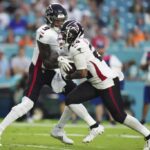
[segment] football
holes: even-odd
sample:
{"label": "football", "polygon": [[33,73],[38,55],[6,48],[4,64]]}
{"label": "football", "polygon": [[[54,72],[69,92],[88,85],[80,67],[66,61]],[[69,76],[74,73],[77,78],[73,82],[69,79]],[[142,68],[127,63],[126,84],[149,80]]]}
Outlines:
{"label": "football", "polygon": [[75,72],[76,70],[75,64],[74,63],[70,63],[70,64],[72,67],[73,68],[68,71],[69,70],[64,71],[68,74],[71,74]]}

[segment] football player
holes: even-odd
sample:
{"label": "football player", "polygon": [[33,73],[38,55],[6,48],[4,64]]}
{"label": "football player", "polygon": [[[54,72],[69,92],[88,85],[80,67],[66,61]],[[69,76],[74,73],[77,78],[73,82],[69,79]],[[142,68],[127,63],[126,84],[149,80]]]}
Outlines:
{"label": "football player", "polygon": [[[65,82],[62,84],[64,89],[64,93],[67,94],[76,86],[72,81],[63,81],[60,75],[59,70],[54,70],[60,66],[64,69],[68,70],[71,68],[70,61],[61,55],[61,51],[59,47],[58,38],[59,29],[66,19],[67,17],[67,13],[65,9],[59,4],[50,4],[46,10],[45,14],[45,18],[46,24],[37,29],[36,34],[36,45],[34,49],[32,60],[29,70],[29,77],[27,87],[24,92],[24,95],[21,103],[13,107],[9,113],[0,124],[0,137],[4,130],[13,122],[31,110],[31,109],[38,98],[41,89],[45,84],[53,87],[54,91],[59,89],[60,82]],[[73,141],[67,137],[63,131],[63,128],[66,123],[71,115],[71,110],[67,107],[66,107],[58,125],[54,128],[52,132],[52,136],[61,139],[65,143],[69,144],[73,144]],[[81,104],[73,106],[76,112],[80,112],[79,116],[86,121],[91,128],[101,134],[104,130],[103,126],[97,124],[95,120],[89,115],[85,107]]]}
{"label": "football player", "polygon": [[[71,57],[75,64],[77,70],[74,73],[65,75],[65,79],[70,80],[74,79],[87,78],[87,81],[84,82],[79,85],[73,90],[69,93],[67,97],[66,104],[71,108],[72,108],[72,104],[76,104],[84,102],[89,100],[98,96],[102,97],[104,105],[110,112],[113,117],[116,121],[121,123],[133,129],[141,134],[145,137],[146,143],[144,150],[149,150],[150,148],[150,131],[144,126],[135,118],[125,112],[124,109],[122,99],[120,92],[120,90],[119,77],[117,73],[110,69],[110,68],[106,63],[96,51],[93,51],[93,49],[91,45],[88,40],[84,38],[84,31],[80,23],[77,22],[73,20],[69,20],[64,23],[63,26],[61,30],[64,41],[69,44],[68,51],[69,56]],[[84,142],[89,142],[95,133],[90,132],[90,133],[84,140]]]}

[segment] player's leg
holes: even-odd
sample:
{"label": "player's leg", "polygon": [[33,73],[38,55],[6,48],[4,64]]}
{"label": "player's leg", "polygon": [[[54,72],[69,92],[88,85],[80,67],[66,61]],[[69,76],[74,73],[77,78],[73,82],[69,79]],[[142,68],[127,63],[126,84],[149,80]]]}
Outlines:
{"label": "player's leg", "polygon": [[51,132],[51,136],[61,140],[63,142],[67,144],[73,144],[74,142],[73,140],[68,137],[67,136],[64,131],[64,127],[68,121],[71,117],[72,112],[69,108],[65,106],[65,100],[66,96],[63,94],[58,94],[62,97],[60,97],[61,107],[60,105],[61,109],[60,107],[61,111],[61,115],[62,113],[61,117],[58,122],[52,130]]}
{"label": "player's leg", "polygon": [[[85,113],[85,108],[82,104],[78,105],[74,104],[76,105],[73,105],[71,106],[73,110],[74,109],[77,113],[78,111],[77,115],[78,115],[80,111],[81,115],[83,114],[84,113],[86,116],[89,116],[84,118],[88,118],[90,119],[85,121],[90,125],[94,125],[92,124],[95,123],[94,119],[92,117],[88,117],[90,116],[87,112],[87,110]],[[64,95],[66,95],[72,91],[74,88],[75,90],[76,84],[72,81],[68,81],[67,85],[65,86],[65,90]],[[69,110],[67,109],[66,108],[63,114],[64,116],[65,113],[68,114],[67,111]],[[58,125],[60,125],[62,128],[61,122],[61,118]],[[83,112],[82,114],[82,109],[83,111]],[[71,115],[70,112],[69,115]]]}
{"label": "player's leg", "polygon": [[[81,84],[75,88],[67,95],[66,104],[66,105],[70,107],[72,111],[76,113],[79,117],[86,121],[89,126],[91,126],[95,124],[96,122],[89,114],[84,106],[81,104],[80,103],[90,99],[92,97],[93,99],[97,93],[96,94],[95,89],[93,90],[92,86],[88,83],[90,82],[85,82]],[[71,100],[71,98],[74,103],[74,104],[69,105],[69,101]]]}
{"label": "player's leg", "polygon": [[92,86],[91,85],[90,83],[86,81],[78,86],[74,89],[67,95],[66,104],[74,112],[88,124],[90,128],[91,129],[89,135],[82,141],[85,142],[90,142],[98,135],[103,133],[104,131],[104,127],[100,125],[91,117],[87,111],[87,109],[81,104],[79,103],[82,103],[98,96],[97,90]]}
{"label": "player's leg", "polygon": [[144,126],[135,118],[130,115],[126,114],[124,110],[122,99],[120,92],[119,81],[120,80],[116,79],[113,81],[115,82],[115,86],[112,87],[105,90],[100,91],[100,94],[101,96],[104,100],[104,104],[110,112],[114,119],[119,122],[142,134],[147,140],[150,139],[150,131]]}
{"label": "player's leg", "polygon": [[[51,134],[51,136],[56,138],[67,144],[72,144],[74,143],[72,139],[68,138],[64,131],[64,127],[67,122],[71,117],[72,112],[69,108],[65,106],[64,110],[61,116],[60,120],[59,120],[57,125],[55,125],[50,134]],[[68,93],[74,88],[76,87],[76,84],[74,82],[70,81],[66,81],[63,79],[61,74],[59,70],[56,70],[54,77],[50,80],[48,80],[48,85],[52,88],[54,92],[59,93],[62,91],[63,91],[62,94],[64,95]],[[49,75],[48,76],[49,78]]]}
{"label": "player's leg", "polygon": [[29,78],[27,88],[24,93],[24,95],[22,99],[22,102],[19,104],[13,107],[11,110],[1,123],[0,126],[0,134],[4,133],[3,132],[9,125],[20,117],[27,113],[33,106],[34,104],[34,102],[37,98],[39,94],[40,90],[42,86],[42,82],[40,82],[41,80],[40,81],[41,76],[40,65],[36,66],[35,67],[32,63],[29,70]]}
{"label": "player's leg", "polygon": [[13,122],[18,119],[18,118],[23,116],[25,114],[33,107],[34,103],[31,99],[25,96],[22,98],[22,102],[19,104],[13,107],[12,108],[8,115],[7,115],[1,123],[0,126],[0,134],[2,134],[2,133],[6,128],[7,127]]}
{"label": "player's leg", "polygon": [[[65,105],[66,107],[65,102],[67,94],[71,92],[76,86],[76,84],[72,81],[68,81],[71,82],[67,84],[64,88],[64,92],[61,94],[60,94],[63,99],[63,104],[64,108],[62,112],[61,110],[62,114],[62,116],[66,117],[65,116],[65,114],[68,113],[66,110],[66,109]],[[70,111],[69,110],[70,113],[68,114],[70,114],[69,118],[67,117],[69,121],[71,118],[72,122],[72,123],[76,123],[77,119],[77,116],[74,112]],[[64,122],[63,119],[62,119],[59,120],[60,122],[61,125],[61,120]],[[64,125],[67,123],[67,119],[66,122]],[[66,116],[68,116],[67,114]]]}
{"label": "player's leg", "polygon": [[[68,106],[65,106],[64,110],[57,124],[52,130],[51,133],[52,136],[56,138],[61,140],[63,142],[67,144],[73,144],[74,142],[73,140],[68,137],[67,136],[64,131],[64,127],[69,119],[71,118],[72,111],[71,110]],[[65,97],[66,99],[66,95],[76,87],[76,84],[72,81],[66,81],[66,86],[64,88],[64,92],[62,93]]]}
{"label": "player's leg", "polygon": [[[71,118],[72,112],[69,107],[68,109],[68,106],[65,106],[64,110],[58,123],[57,126],[61,128],[65,128],[64,127],[69,119]],[[76,85],[73,81],[69,80],[71,81],[66,81],[66,86],[64,88],[64,92],[62,93],[65,97],[65,101],[66,99],[66,95],[72,91],[76,86]]]}
{"label": "player's leg", "polygon": [[[64,110],[58,122],[54,127],[51,132],[51,136],[56,138],[67,144],[72,144],[74,143],[73,140],[68,137],[67,136],[64,131],[64,127],[69,119],[71,118],[72,111],[66,106],[65,105]],[[73,81],[69,81],[65,82],[62,78],[61,73],[60,75],[58,71],[58,74],[55,75],[59,75],[57,77],[56,84],[54,84],[55,82],[50,83],[53,85],[51,85],[54,91],[56,85],[56,89],[59,85],[60,88],[59,89],[63,88],[63,92],[61,94],[63,95],[63,99],[65,103],[66,95],[66,94],[70,92],[70,91],[76,87],[76,85]],[[65,87],[61,86],[64,84],[62,82],[64,82],[66,84]],[[61,80],[61,82],[60,81],[58,85],[57,82]],[[59,84],[63,84],[61,85]]]}
{"label": "player's leg", "polygon": [[143,125],[146,121],[146,118],[148,113],[150,101],[150,86],[145,86],[144,91],[144,103],[143,107],[142,118],[141,122]]}

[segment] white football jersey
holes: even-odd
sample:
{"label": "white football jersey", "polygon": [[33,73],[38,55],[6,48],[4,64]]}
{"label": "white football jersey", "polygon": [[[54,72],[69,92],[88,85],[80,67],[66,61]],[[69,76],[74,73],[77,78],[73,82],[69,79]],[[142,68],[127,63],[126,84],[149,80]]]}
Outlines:
{"label": "white football jersey", "polygon": [[[57,51],[59,55],[60,54],[65,52],[64,51],[63,49],[60,49],[60,41],[58,41],[62,39],[59,39],[59,31],[58,31],[53,28],[51,28],[47,25],[45,25],[41,26],[41,27],[37,29],[36,34],[36,45],[34,49],[32,60],[32,62],[35,66],[38,61],[39,55],[39,50],[38,46],[37,41],[41,41],[40,42],[45,44],[49,44],[51,48],[53,51]],[[53,69],[55,70],[55,74],[52,80],[51,84],[52,88],[55,93],[59,93],[63,91],[66,84],[66,83],[62,78],[60,71],[60,69]],[[42,67],[43,68],[45,68],[43,64]],[[44,52],[44,49],[43,50]]]}
{"label": "white football jersey", "polygon": [[114,78],[118,76],[114,71],[111,70],[111,69],[106,63],[104,60],[101,60],[94,56],[93,52],[93,48],[91,48],[91,47],[88,40],[84,38],[79,38],[81,39],[77,39],[71,46],[69,50],[69,54],[72,59],[74,62],[77,69],[77,70],[86,69],[88,70],[92,77],[87,80],[96,88],[99,89],[105,89],[110,87],[114,85],[113,77]]}
{"label": "white football jersey", "polygon": [[[53,28],[51,28],[47,25],[42,25],[41,27],[37,29],[36,34],[36,43],[33,54],[32,61],[34,65],[36,64],[39,56],[39,49],[37,43],[37,41],[40,41],[41,43],[48,44],[50,45],[53,51],[57,51],[58,53],[59,54],[61,50],[60,49],[58,39],[58,31],[57,31]],[[44,67],[43,64],[42,67]],[[43,50],[44,52],[44,49]]]}

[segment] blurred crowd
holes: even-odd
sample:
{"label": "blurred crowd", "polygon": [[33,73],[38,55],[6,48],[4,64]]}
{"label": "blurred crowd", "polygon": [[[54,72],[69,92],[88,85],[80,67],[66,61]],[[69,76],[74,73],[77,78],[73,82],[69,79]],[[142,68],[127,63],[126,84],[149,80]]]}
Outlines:
{"label": "blurred crowd", "polygon": [[[105,49],[105,53],[114,46],[119,49],[118,53],[123,50],[143,50],[141,47],[146,43],[150,43],[150,0],[94,0],[22,0],[24,1],[16,0],[0,0],[0,44],[16,44],[18,47],[18,53],[14,54],[8,60],[8,56],[5,53],[4,47],[0,47],[0,83],[1,79],[8,78],[13,76],[19,74],[24,77],[19,86],[24,88],[28,70],[30,64],[31,58],[25,55],[26,46],[34,47],[35,33],[36,29],[44,23],[44,17],[45,8],[51,3],[56,2],[62,4],[66,9],[68,13],[68,19],[74,19],[80,22],[84,28],[85,32],[85,37],[89,39],[94,47],[97,49]],[[143,80],[150,82],[150,78],[148,81],[148,74],[150,74],[150,62],[150,58],[149,51],[150,53],[150,48],[144,53],[145,61],[145,66],[143,66],[143,60],[141,55],[141,60],[137,60],[140,62],[138,67],[135,60],[131,60],[127,62],[123,62],[121,68],[124,72],[126,79],[137,80]],[[106,57],[107,59],[110,57]]]}
{"label": "blurred crowd", "polygon": [[[122,0],[114,0],[110,1],[106,0],[49,0],[23,0],[25,1],[13,0],[8,1],[0,0],[0,42],[12,43],[17,42],[20,46],[27,45],[33,45],[35,31],[38,27],[44,23],[44,19],[43,17],[45,9],[50,3],[55,2],[61,3],[68,11],[68,19],[75,19],[81,23],[85,29],[85,36],[90,39],[95,43],[98,37],[107,45],[108,36],[110,41],[116,42],[119,40],[125,41],[126,46],[137,47],[141,42],[150,40],[150,0],[127,0],[126,2]],[[108,6],[111,5],[111,7]]]}

